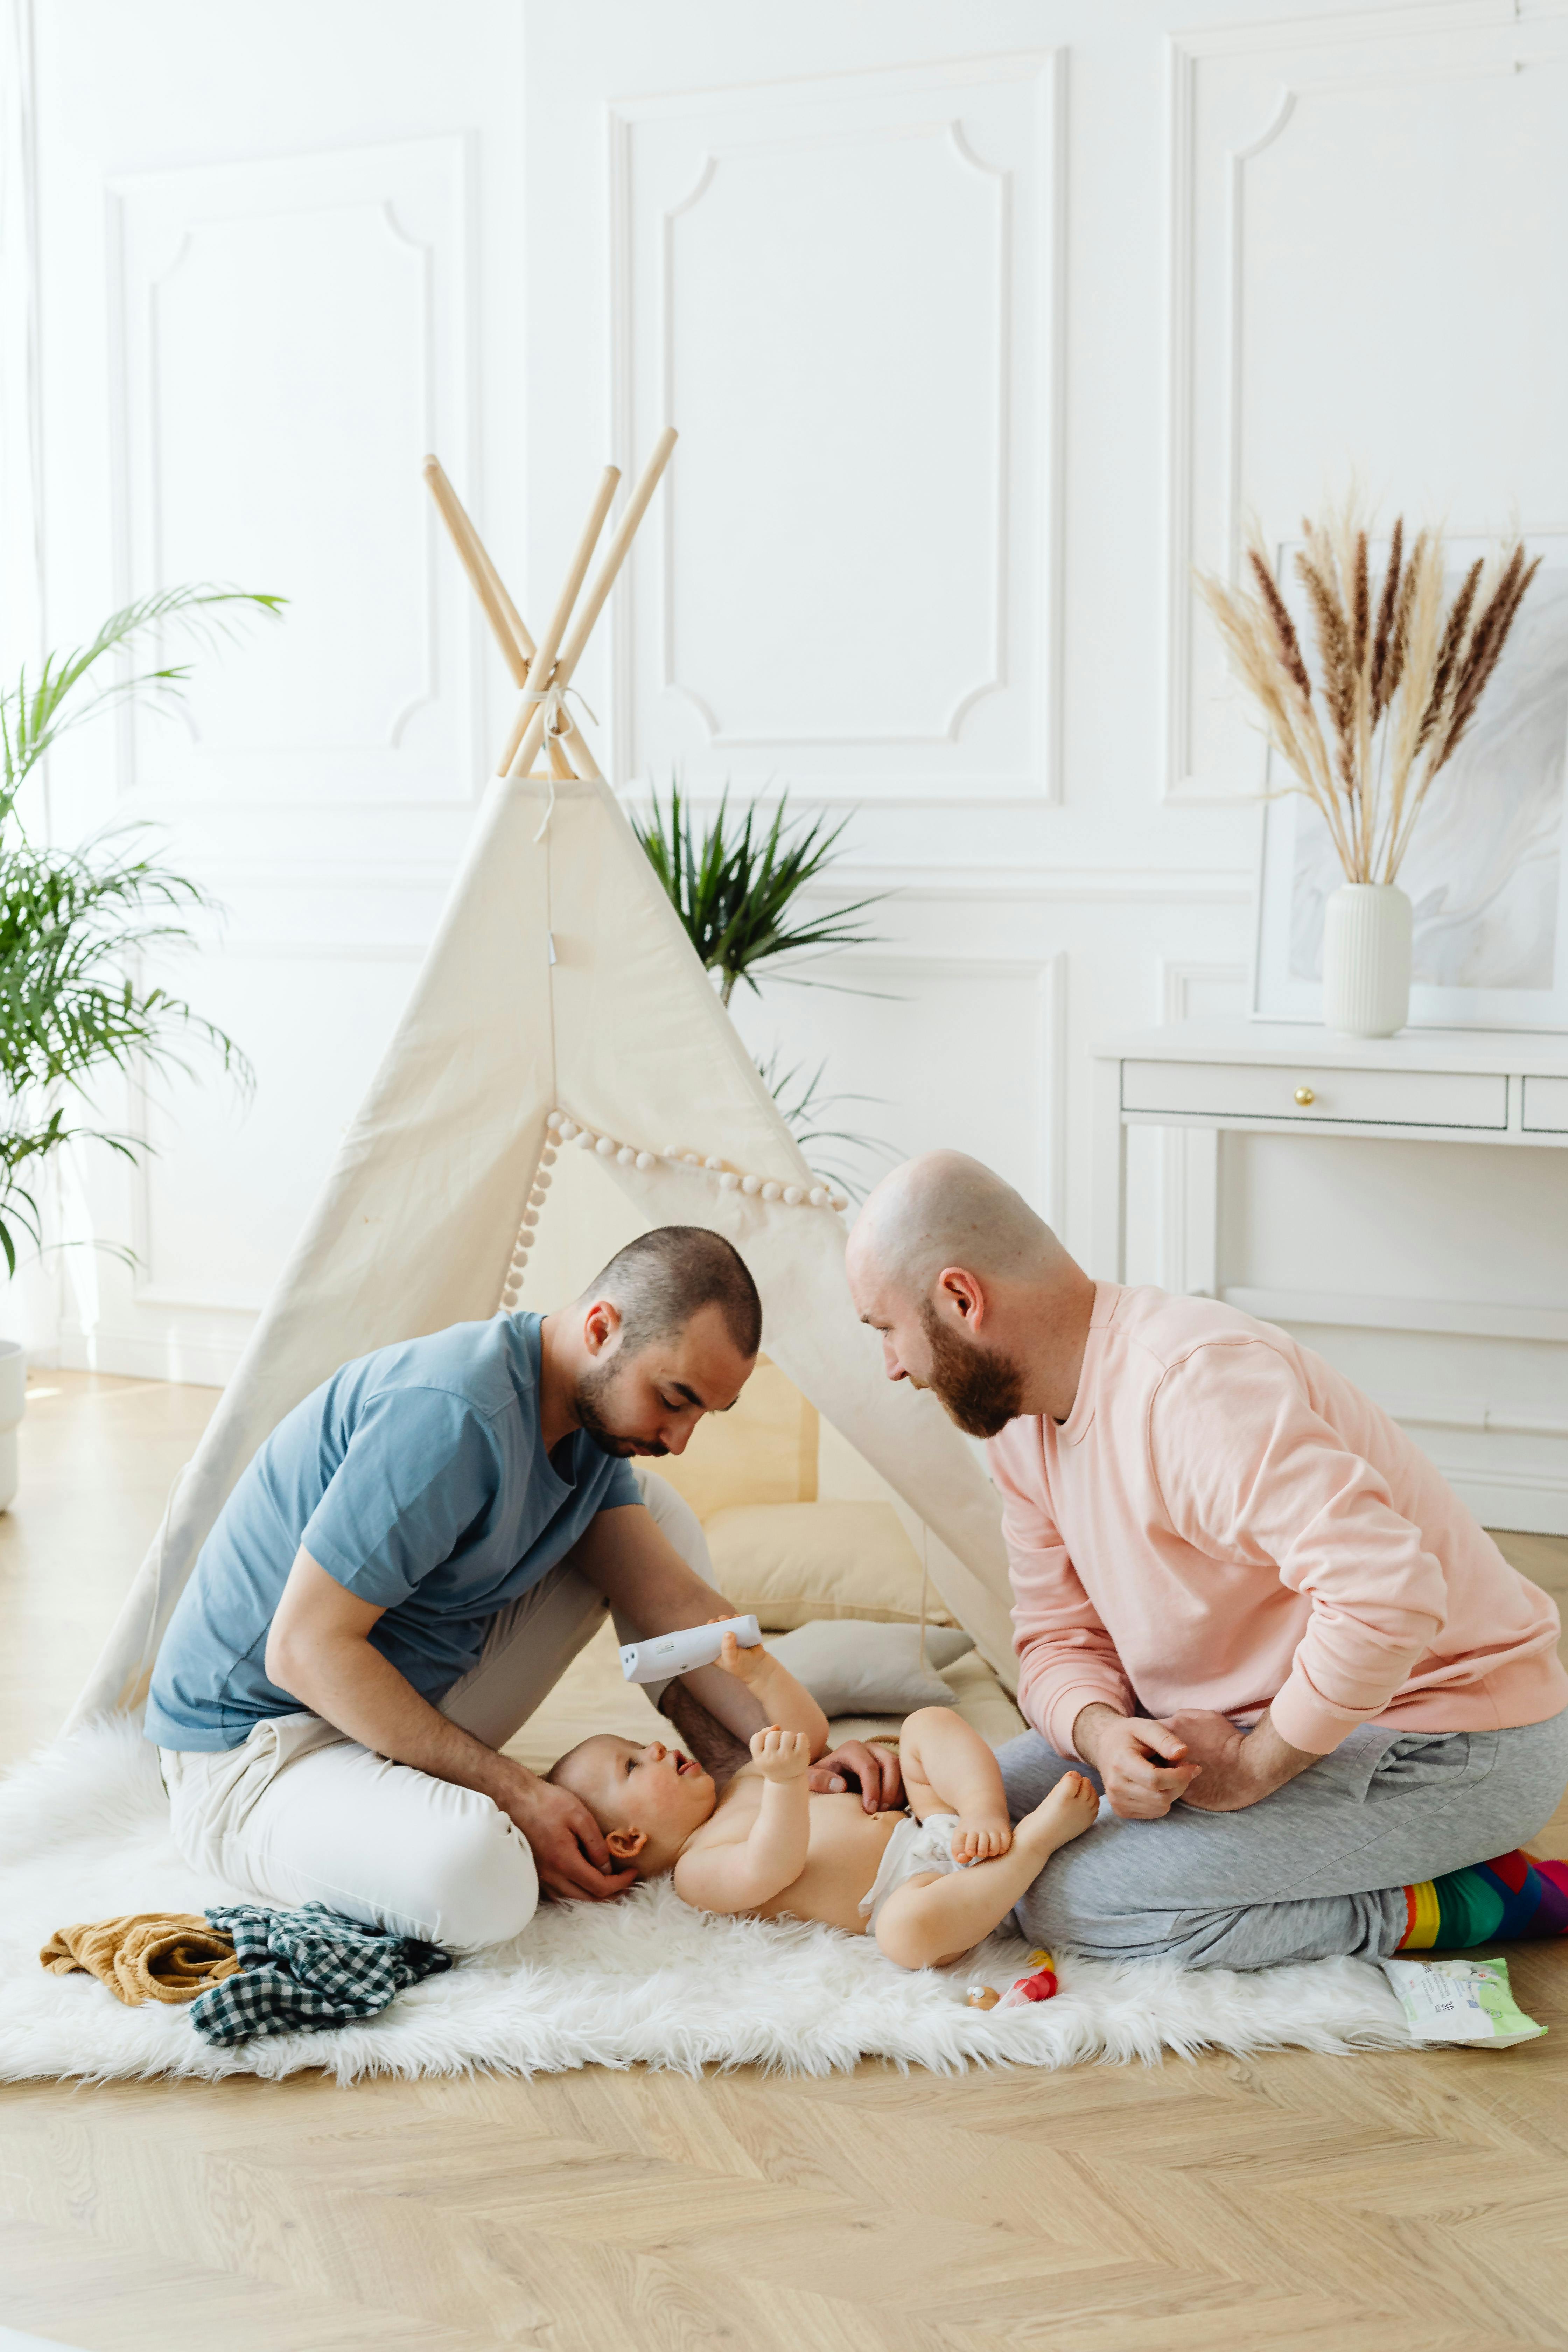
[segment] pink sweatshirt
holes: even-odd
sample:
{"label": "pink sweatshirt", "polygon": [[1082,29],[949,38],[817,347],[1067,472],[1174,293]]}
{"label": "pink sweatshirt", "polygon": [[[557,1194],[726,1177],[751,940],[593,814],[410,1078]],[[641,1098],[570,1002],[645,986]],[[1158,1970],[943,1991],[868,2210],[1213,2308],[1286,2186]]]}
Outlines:
{"label": "pink sweatshirt", "polygon": [[1020,1417],[989,1445],[1010,1554],[1021,1711],[1060,1755],[1073,1757],[1072,1723],[1095,1700],[1151,1718],[1196,1707],[1246,1719],[1268,1710],[1282,1738],[1302,1750],[1327,1753],[1359,1722],[1390,1722],[1404,1730],[1452,1731],[1534,1724],[1568,1706],[1556,1605],[1512,1568],[1413,1441],[1351,1382],[1282,1331],[1212,1300],[1100,1283],[1078,1393],[1068,1420]]}

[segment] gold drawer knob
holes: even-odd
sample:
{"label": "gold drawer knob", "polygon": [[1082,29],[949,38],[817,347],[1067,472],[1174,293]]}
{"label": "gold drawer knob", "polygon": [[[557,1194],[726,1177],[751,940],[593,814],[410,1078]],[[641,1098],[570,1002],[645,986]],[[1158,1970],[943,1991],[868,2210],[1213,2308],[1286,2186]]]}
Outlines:
{"label": "gold drawer knob", "polygon": [[1298,1087],[1294,1092],[1294,1099],[1297,1104],[1304,1108],[1311,1105],[1315,1099],[1314,1090],[1310,1087],[1303,1085]]}

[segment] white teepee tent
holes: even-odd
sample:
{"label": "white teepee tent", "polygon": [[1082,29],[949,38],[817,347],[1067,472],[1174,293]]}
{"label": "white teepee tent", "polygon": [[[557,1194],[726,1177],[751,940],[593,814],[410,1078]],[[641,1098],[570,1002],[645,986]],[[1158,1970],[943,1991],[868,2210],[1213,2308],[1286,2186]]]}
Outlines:
{"label": "white teepee tent", "polygon": [[[559,1150],[591,1149],[645,1224],[702,1223],[728,1235],[749,1264],[763,1303],[765,1348],[782,1370],[940,1538],[951,1557],[932,1563],[933,1582],[1009,1688],[1016,1685],[998,1502],[976,1461],[931,1396],[885,1381],[877,1345],[855,1317],[844,1270],[845,1225],[798,1150],[608,787],[596,774],[573,776],[558,747],[581,744],[559,701],[566,656],[531,694],[534,741],[545,736],[556,776],[497,778],[410,1003],[303,1234],[192,1461],[74,1716],[138,1704],[168,1618],[220,1508],[251,1456],[280,1418],[343,1361],[397,1340],[494,1313],[513,1301]],[[553,617],[540,655],[561,642]]]}

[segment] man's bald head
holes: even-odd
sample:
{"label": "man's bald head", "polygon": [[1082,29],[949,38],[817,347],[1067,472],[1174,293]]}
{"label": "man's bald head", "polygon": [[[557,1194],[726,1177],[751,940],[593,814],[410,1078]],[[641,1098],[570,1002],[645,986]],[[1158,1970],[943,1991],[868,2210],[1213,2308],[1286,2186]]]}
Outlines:
{"label": "man's bald head", "polygon": [[1022,1413],[1051,1410],[1075,1389],[1095,1287],[1026,1200],[994,1172],[966,1155],[947,1150],[923,1154],[895,1170],[870,1193],[850,1237],[847,1272],[860,1318],[881,1334],[888,1375],[933,1391],[960,1427],[974,1435],[992,1436]]}
{"label": "man's bald head", "polygon": [[927,1296],[943,1270],[955,1265],[991,1284],[1045,1283],[1073,1263],[1053,1232],[1014,1189],[984,1164],[957,1151],[937,1150],[918,1156],[891,1171],[868,1197],[848,1244],[853,1268],[907,1295]]}

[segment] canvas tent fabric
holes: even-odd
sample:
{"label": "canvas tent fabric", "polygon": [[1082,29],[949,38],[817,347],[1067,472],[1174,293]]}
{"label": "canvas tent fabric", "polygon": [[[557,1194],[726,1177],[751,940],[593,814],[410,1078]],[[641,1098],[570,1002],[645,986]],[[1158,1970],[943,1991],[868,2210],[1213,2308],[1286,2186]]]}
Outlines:
{"label": "canvas tent fabric", "polygon": [[661,1156],[673,1142],[784,1188],[816,1183],[610,791],[601,781],[503,779],[492,782],[468,855],[401,1023],[301,1236],[195,1454],[71,1719],[140,1704],[166,1622],[218,1513],[247,1464],[280,1418],[342,1363],[389,1343],[498,1312],[510,1273],[553,1109],[650,1161],[642,1168],[600,1158],[643,1225],[699,1223],[727,1234],[746,1259],[764,1303],[764,1344],[772,1359],[942,1540],[931,1580],[1009,1689],[1016,1687],[999,1502],[973,1454],[931,1395],[885,1380],[877,1346],[855,1316],[844,1269],[846,1223],[831,1210],[721,1187],[717,1172]]}

